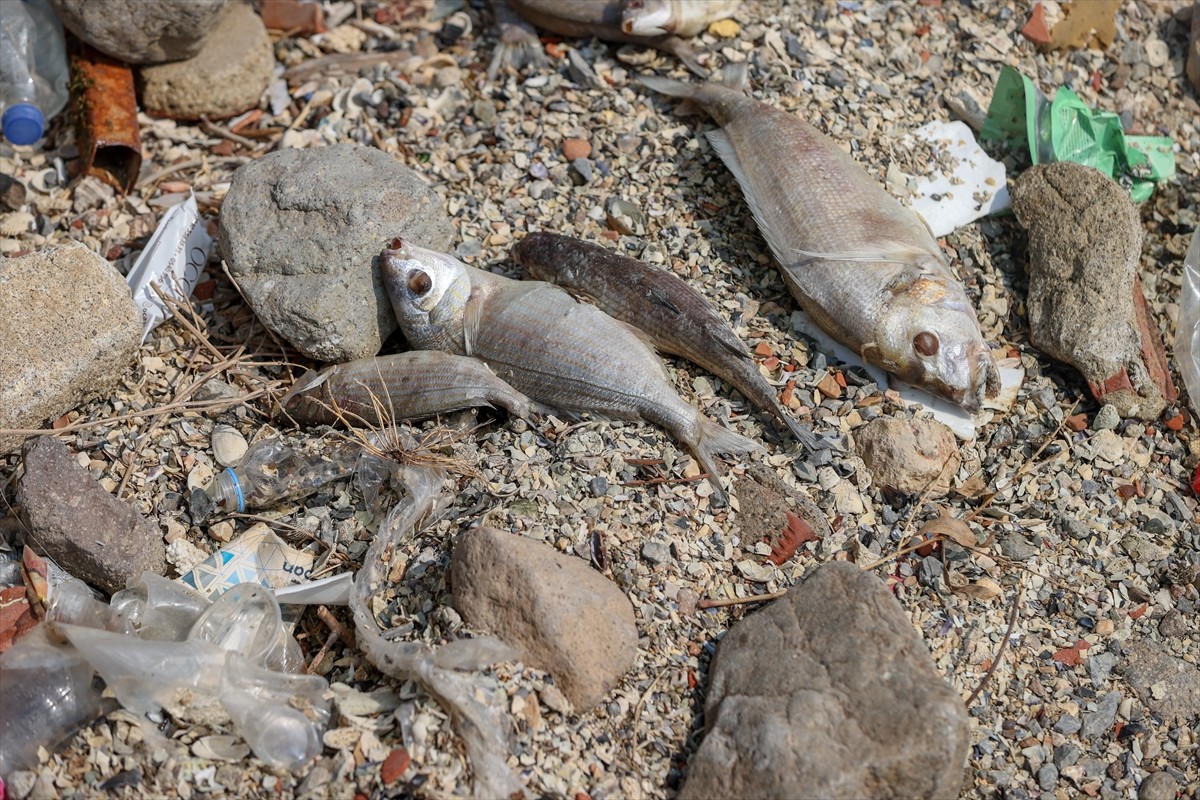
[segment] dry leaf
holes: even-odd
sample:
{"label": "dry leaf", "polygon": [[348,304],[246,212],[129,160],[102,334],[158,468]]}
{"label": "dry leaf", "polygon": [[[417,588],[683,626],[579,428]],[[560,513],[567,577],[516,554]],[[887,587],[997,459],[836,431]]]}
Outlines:
{"label": "dry leaf", "polygon": [[972,583],[961,586],[951,585],[952,590],[957,594],[974,600],[989,601],[1001,596],[1002,590],[999,584],[991,578],[983,577]]}
{"label": "dry leaf", "polygon": [[969,548],[978,547],[978,539],[967,524],[963,520],[944,515],[928,522],[918,531],[918,535],[935,536],[952,540],[964,547]]}

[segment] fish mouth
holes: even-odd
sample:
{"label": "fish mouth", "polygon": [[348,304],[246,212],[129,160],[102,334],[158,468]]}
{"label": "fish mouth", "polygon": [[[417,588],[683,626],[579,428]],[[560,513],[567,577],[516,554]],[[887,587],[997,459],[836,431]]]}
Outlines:
{"label": "fish mouth", "polygon": [[966,410],[973,413],[982,409],[986,400],[997,397],[1001,389],[1000,373],[991,350],[984,343],[970,348],[968,355],[967,386],[954,392],[957,396],[952,398]]}

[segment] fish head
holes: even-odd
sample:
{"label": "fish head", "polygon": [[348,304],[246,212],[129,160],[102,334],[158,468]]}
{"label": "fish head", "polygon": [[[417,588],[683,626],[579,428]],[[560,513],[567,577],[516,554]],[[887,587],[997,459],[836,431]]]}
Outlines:
{"label": "fish head", "polygon": [[997,396],[1000,390],[999,371],[991,351],[983,338],[973,309],[959,286],[938,276],[923,275],[895,295],[885,308],[876,330],[874,361],[906,382],[953,401],[969,411],[979,410],[985,399]]}
{"label": "fish head", "polygon": [[380,254],[380,266],[384,284],[398,322],[410,344],[418,349],[440,349],[460,353],[466,305],[470,296],[471,286],[466,265],[452,256],[423,248],[397,237]]}
{"label": "fish head", "polygon": [[652,37],[666,35],[674,32],[677,24],[674,10],[669,0],[628,0],[622,14],[621,30],[627,35],[646,36]]}

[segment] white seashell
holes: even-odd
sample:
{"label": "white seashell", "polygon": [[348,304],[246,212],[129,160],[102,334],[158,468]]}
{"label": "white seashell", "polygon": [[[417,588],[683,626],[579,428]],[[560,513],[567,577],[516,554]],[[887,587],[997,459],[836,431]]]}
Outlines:
{"label": "white seashell", "polygon": [[211,437],[211,445],[215,460],[222,466],[227,467],[235,466],[240,462],[248,447],[245,437],[233,427],[226,425],[219,425],[214,428]]}
{"label": "white seashell", "polygon": [[15,212],[7,214],[0,215],[0,235],[7,237],[15,237],[34,230],[36,221],[33,214],[26,212]]}

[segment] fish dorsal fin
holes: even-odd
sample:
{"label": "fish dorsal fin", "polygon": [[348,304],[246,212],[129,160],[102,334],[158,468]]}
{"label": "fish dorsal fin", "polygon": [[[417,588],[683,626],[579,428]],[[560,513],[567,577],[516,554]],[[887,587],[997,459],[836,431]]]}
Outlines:
{"label": "fish dorsal fin", "polygon": [[653,287],[646,293],[650,300],[678,315],[681,313],[679,308],[672,302],[668,294],[657,287]]}

